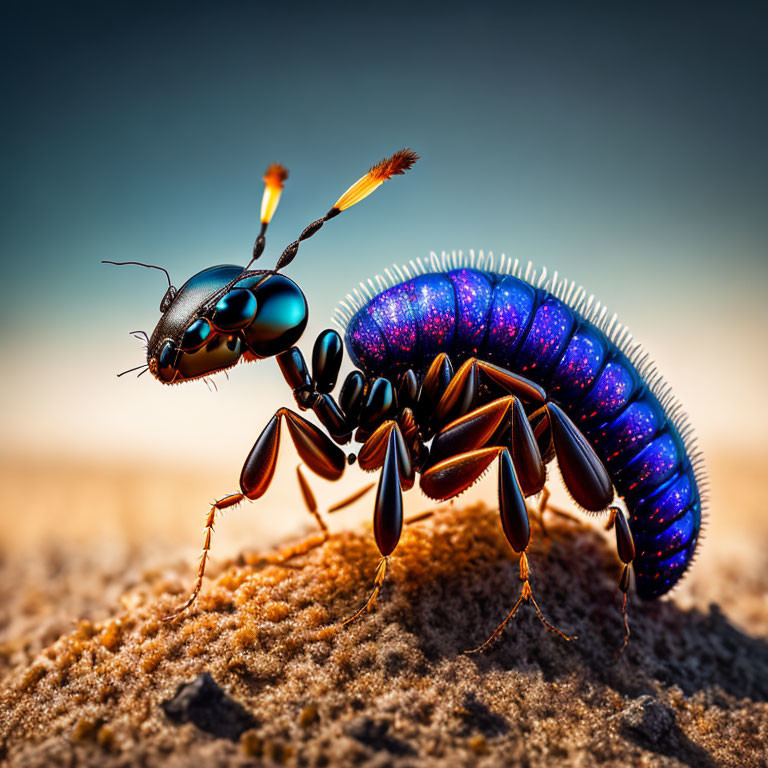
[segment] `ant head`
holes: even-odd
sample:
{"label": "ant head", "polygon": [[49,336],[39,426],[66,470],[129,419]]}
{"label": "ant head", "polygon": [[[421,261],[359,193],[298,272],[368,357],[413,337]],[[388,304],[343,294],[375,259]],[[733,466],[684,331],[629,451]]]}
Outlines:
{"label": "ant head", "polygon": [[280,165],[270,165],[264,177],[265,186],[261,210],[261,229],[254,246],[252,259],[245,268],[233,265],[214,266],[195,274],[178,291],[172,286],[168,271],[161,267],[137,262],[103,262],[115,264],[134,264],[164,271],[169,284],[160,305],[161,317],[147,344],[147,369],[162,383],[168,384],[197,379],[230,368],[241,359],[252,360],[273,356],[289,349],[299,340],[306,326],[308,313],[306,298],[298,285],[279,271],[295,258],[301,242],[312,236],[328,221],[367,197],[385,181],[408,170],[419,157],[410,150],[405,148],[375,165],[342,195],[323,217],[314,221],[302,231],[297,240],[285,248],[273,270],[249,270],[250,266],[264,251],[266,229],[277,207],[288,172]]}
{"label": "ant head", "polygon": [[243,271],[242,266],[220,265],[203,270],[192,277],[173,295],[149,340],[147,351],[147,362],[150,372],[162,383],[170,384],[199,378],[230,368],[242,359],[252,360],[270,357],[288,349],[297,342],[306,327],[308,312],[306,299],[297,284],[282,274],[271,271]]}

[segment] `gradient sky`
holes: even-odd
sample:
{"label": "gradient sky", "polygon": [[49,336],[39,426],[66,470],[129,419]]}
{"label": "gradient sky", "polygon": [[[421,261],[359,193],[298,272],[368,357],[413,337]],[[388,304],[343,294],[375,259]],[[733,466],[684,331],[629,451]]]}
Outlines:
{"label": "gradient sky", "polygon": [[764,4],[640,3],[357,4],[334,8],[328,4],[13,2],[3,4],[2,228],[0,342],[5,368],[0,390],[5,449],[234,464],[233,474],[269,414],[292,399],[272,362],[237,369],[215,396],[199,384],[166,389],[148,377],[115,379],[114,373],[142,362],[141,347],[127,332],[154,327],[164,277],[150,270],[101,266],[100,258],[145,260],[167,266],[176,284],[212,263],[247,261],[257,229],[263,169],[272,161],[284,162],[292,172],[269,236],[267,263],[374,161],[407,144],[423,155],[415,169],[324,228],[289,268],[310,301],[311,321],[305,351],[345,292],[385,266],[444,249],[487,249],[557,269],[603,299],[650,349],[690,412],[704,442],[766,446],[768,234],[768,18]]}

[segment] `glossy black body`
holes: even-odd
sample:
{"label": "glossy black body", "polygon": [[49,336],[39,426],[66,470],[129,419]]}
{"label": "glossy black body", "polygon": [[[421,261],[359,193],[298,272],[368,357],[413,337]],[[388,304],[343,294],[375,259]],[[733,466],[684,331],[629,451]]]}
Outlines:
{"label": "glossy black body", "polygon": [[177,292],[168,294],[170,301],[164,300],[165,309],[148,343],[147,360],[150,372],[164,384],[199,378],[233,366],[245,355],[249,359],[271,357],[291,347],[301,336],[306,326],[308,315],[306,298],[298,286],[282,274],[264,270],[246,271],[236,265],[218,265],[204,270],[191,277]]}

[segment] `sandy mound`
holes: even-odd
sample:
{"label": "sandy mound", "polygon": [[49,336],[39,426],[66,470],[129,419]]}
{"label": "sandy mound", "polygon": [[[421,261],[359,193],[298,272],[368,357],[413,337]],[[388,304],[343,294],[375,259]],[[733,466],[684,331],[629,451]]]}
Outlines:
{"label": "sandy mound", "polygon": [[[227,564],[203,593],[194,612],[169,624],[159,621],[178,601],[190,580],[155,571],[123,597],[124,614],[96,625],[85,621],[5,676],[1,689],[0,756],[13,765],[243,765],[405,765],[652,766],[765,765],[768,729],[768,643],[740,632],[714,606],[707,612],[681,609],[671,602],[631,606],[632,639],[625,655],[616,664],[612,657],[621,640],[617,557],[596,531],[563,521],[553,522],[549,541],[536,532],[530,555],[535,595],[550,621],[579,639],[569,644],[545,629],[528,606],[510,625],[502,640],[488,653],[469,656],[462,653],[484,641],[520,595],[517,568],[494,513],[478,508],[448,511],[406,529],[376,611],[340,631],[337,621],[353,612],[366,596],[378,558],[369,533],[342,533],[287,567],[266,566],[255,557]],[[195,680],[202,671],[212,676],[197,703],[204,716],[187,723],[168,703],[182,684]],[[242,718],[242,727],[228,728],[232,711]]]}

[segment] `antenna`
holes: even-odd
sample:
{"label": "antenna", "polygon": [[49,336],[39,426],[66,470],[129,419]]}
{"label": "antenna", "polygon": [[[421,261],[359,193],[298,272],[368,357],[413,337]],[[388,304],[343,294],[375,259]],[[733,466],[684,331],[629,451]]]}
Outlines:
{"label": "antenna", "polygon": [[314,221],[303,230],[298,239],[289,245],[283,252],[277,262],[275,269],[279,270],[289,264],[295,257],[298,251],[300,242],[314,235],[323,225],[328,220],[338,215],[343,211],[362,201],[392,176],[404,174],[419,159],[418,155],[409,148],[405,148],[371,167],[367,173],[346,190],[329,211],[321,218]]}
{"label": "antenna", "polygon": [[288,170],[280,164],[272,164],[267,169],[263,178],[265,185],[261,207],[261,227],[260,232],[255,242],[252,257],[243,271],[247,271],[251,264],[261,256],[266,245],[265,234],[268,226],[277,208],[285,182],[288,177]]}
{"label": "antenna", "polygon": [[169,289],[172,288],[171,278],[168,272],[165,268],[159,266],[133,261],[119,262],[108,260],[102,260],[101,263],[121,266],[124,265],[136,265],[148,268],[150,268],[162,271],[165,275],[167,279]]}

